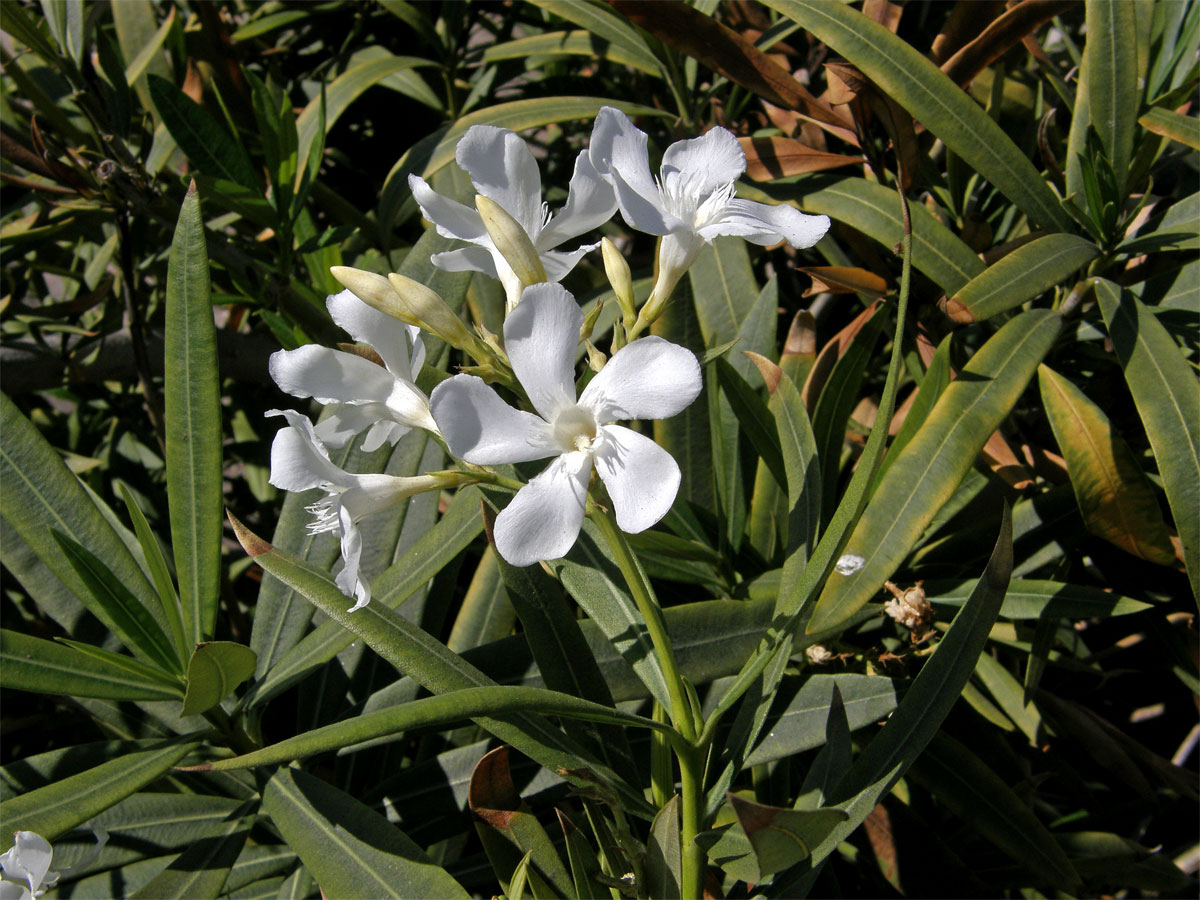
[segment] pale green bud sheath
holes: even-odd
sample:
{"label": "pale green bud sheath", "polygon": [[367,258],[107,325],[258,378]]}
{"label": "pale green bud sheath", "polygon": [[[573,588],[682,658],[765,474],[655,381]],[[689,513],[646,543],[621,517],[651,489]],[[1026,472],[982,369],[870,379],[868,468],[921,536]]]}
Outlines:
{"label": "pale green bud sheath", "polygon": [[510,284],[505,272],[500,272],[508,297],[508,313],[514,308],[522,290],[530,285],[548,281],[546,272],[537,250],[525,228],[499,204],[482,194],[477,194],[475,198],[476,208],[492,242],[512,272],[514,283]]}
{"label": "pale green bud sheath", "polygon": [[630,268],[628,263],[612,241],[604,237],[601,242],[605,271],[623,316],[623,323],[626,329],[631,328],[636,320],[637,314],[634,304],[633,286]]}
{"label": "pale green bud sheath", "polygon": [[373,308],[408,324],[418,326],[422,324],[410,311],[408,307],[398,295],[386,277],[372,272],[345,266],[332,266],[330,271],[334,278],[361,300]]}
{"label": "pale green bud sheath", "polygon": [[393,291],[409,314],[413,316],[420,326],[433,333],[452,346],[467,352],[481,362],[490,359],[492,354],[487,346],[447,304],[441,296],[423,284],[397,273],[391,273],[387,279]]}

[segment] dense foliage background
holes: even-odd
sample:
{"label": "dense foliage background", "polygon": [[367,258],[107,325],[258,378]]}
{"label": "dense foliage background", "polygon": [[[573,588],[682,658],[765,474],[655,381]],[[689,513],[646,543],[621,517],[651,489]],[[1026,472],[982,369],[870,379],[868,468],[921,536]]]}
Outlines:
{"label": "dense foliage background", "polygon": [[[293,404],[266,375],[271,351],[345,339],[324,311],[336,264],[425,281],[473,323],[500,333],[504,292],[485,276],[434,270],[428,256],[452,245],[423,223],[407,187],[409,172],[469,204],[474,190],[454,161],[455,142],[474,123],[516,129],[536,150],[549,203],[559,203],[598,109],[617,105],[652,136],[651,160],[672,142],[720,124],[741,138],[749,166],[739,194],[831,216],[835,227],[815,249],[799,252],[720,238],[696,263],[655,332],[693,348],[706,364],[706,393],[689,411],[654,430],[685,472],[680,502],[660,527],[632,541],[663,605],[682,669],[708,716],[781,612],[795,640],[719,727],[709,760],[709,890],[731,896],[1189,896],[1197,891],[1197,652],[1200,207],[1197,180],[1200,5],[1190,2],[625,2],[191,2],[43,0],[0,5],[0,251],[3,519],[3,840],[19,827],[45,834],[68,864],[102,824],[110,842],[57,896],[317,897],[391,890],[398,896],[521,896],[678,896],[678,833],[669,754],[638,730],[564,723],[579,739],[618,742],[632,753],[620,797],[513,754],[478,771],[495,720],[401,728],[368,745],[352,730],[297,765],[184,774],[170,767],[225,758],[440,692],[318,603],[311,579],[337,562],[337,539],[304,533],[306,497],[284,496],[268,483],[269,409]],[[512,571],[489,547],[474,490],[417,497],[368,529],[377,603],[499,682],[564,688],[529,617],[531,598],[569,610],[620,709],[663,716],[602,606],[585,560]],[[845,835],[811,818],[782,826],[789,848],[766,847],[725,793],[789,812],[865,800],[869,768],[850,769],[852,750],[891,778]],[[350,470],[412,474],[441,464],[442,448],[415,432],[394,449],[339,456]],[[598,251],[564,282],[588,309],[605,303],[592,340],[601,347],[616,310]],[[933,653],[992,578],[1009,586],[974,626],[981,646],[955,662]],[[240,547],[219,506],[312,570],[267,576]],[[137,629],[182,600],[186,647],[210,641],[212,659],[163,651]],[[656,243],[615,218],[603,228],[630,261],[639,300],[649,292]],[[895,322],[905,224],[899,189],[911,204],[912,278],[906,321]],[[876,474],[852,482],[870,430],[886,427],[890,445]],[[425,387],[465,359],[433,340]],[[884,721],[897,708],[913,719],[883,762]],[[830,570],[840,550],[866,558],[856,582]],[[896,337],[901,362],[894,416],[884,386]],[[209,302],[217,325],[211,349],[179,323],[206,323]],[[220,364],[209,413],[202,371]],[[180,404],[195,403],[201,426],[180,425]],[[805,419],[791,445],[780,409]]]}

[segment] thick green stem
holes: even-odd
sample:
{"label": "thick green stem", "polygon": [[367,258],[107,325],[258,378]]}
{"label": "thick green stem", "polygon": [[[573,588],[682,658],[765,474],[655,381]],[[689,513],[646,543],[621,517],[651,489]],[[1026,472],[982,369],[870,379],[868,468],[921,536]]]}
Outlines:
{"label": "thick green stem", "polygon": [[681,897],[686,898],[701,898],[703,894],[706,853],[696,840],[703,827],[705,792],[703,780],[705,745],[691,747],[688,753],[679,753],[681,796],[681,830],[680,835],[681,857]]}
{"label": "thick green stem", "polygon": [[687,700],[681,676],[678,671],[663,616],[648,580],[611,511],[594,504],[591,509],[593,520],[599,527],[610,547],[644,620],[665,679],[671,706],[672,724],[688,742],[694,742],[697,733],[690,705]]}
{"label": "thick green stem", "polygon": [[684,740],[671,741],[679,763],[681,798],[681,829],[682,897],[697,898],[702,896],[705,854],[695,839],[702,829],[705,799],[703,779],[704,745],[696,746],[696,717],[687,696],[687,689],[677,667],[662,613],[648,580],[611,511],[592,505],[590,512],[609,545],[645,622],[667,683],[673,726]]}

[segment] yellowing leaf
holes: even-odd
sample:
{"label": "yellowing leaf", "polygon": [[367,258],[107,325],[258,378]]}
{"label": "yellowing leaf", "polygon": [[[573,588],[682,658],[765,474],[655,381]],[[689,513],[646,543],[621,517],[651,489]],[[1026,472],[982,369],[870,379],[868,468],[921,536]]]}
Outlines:
{"label": "yellowing leaf", "polygon": [[1175,563],[1175,553],[1154,492],[1128,446],[1114,430],[1108,417],[1071,382],[1043,365],[1039,367],[1039,384],[1049,420],[1066,462],[1079,507],[1088,530],[1121,548],[1148,561],[1168,565]]}

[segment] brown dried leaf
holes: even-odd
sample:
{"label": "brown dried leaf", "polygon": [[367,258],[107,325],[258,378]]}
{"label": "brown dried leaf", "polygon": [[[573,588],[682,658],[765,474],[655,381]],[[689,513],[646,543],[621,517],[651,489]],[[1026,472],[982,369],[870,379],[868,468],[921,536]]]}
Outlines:
{"label": "brown dried leaf", "polygon": [[786,70],[731,29],[685,4],[671,0],[610,0],[612,7],[634,23],[663,41],[775,105],[796,110],[820,122],[843,129],[847,124],[808,91]]}
{"label": "brown dried leaf", "polygon": [[810,276],[814,282],[804,294],[804,298],[822,292],[841,293],[858,293],[875,298],[883,297],[890,292],[886,280],[864,268],[852,267],[827,266],[825,267],[799,267],[798,270]]}
{"label": "brown dried leaf", "polygon": [[775,179],[848,165],[862,164],[862,157],[828,153],[806,145],[794,139],[781,137],[753,138],[738,138],[747,159],[747,175],[755,181],[770,181]]}
{"label": "brown dried leaf", "polygon": [[475,767],[472,773],[468,790],[468,805],[475,815],[493,827],[502,830],[507,830],[512,814],[520,810],[522,801],[512,779],[508,759],[508,747],[500,746],[486,754]]}
{"label": "brown dried leaf", "polygon": [[958,85],[964,86],[997,59],[1047,21],[1069,10],[1079,0],[1022,0],[993,21],[975,38],[956,52],[940,66],[942,71]]}
{"label": "brown dried leaf", "polygon": [[978,35],[987,24],[1003,13],[1006,5],[1005,0],[958,0],[941,31],[935,39],[931,47],[930,58],[938,66]]}

